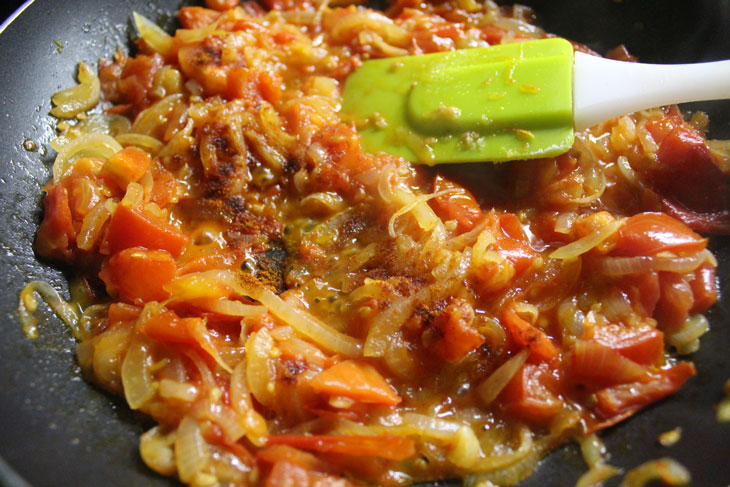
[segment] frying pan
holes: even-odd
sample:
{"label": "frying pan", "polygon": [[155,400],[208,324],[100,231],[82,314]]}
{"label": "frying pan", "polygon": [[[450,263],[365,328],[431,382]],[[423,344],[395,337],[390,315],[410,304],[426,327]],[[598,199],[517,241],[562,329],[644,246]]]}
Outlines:
{"label": "frying pan", "polygon": [[[170,28],[175,24],[171,15],[181,4],[177,0],[44,0],[25,3],[24,8],[0,35],[0,290],[0,408],[0,475],[0,484],[10,487],[75,485],[86,486],[165,487],[180,483],[154,474],[143,465],[137,451],[138,436],[150,425],[148,420],[130,411],[123,402],[84,382],[75,361],[74,342],[62,323],[48,312],[41,317],[40,338],[32,342],[23,336],[17,317],[17,296],[26,282],[42,279],[67,293],[64,272],[36,258],[31,245],[42,214],[42,187],[49,178],[53,154],[48,142],[53,138],[53,121],[48,115],[51,93],[72,84],[76,63],[112,55],[118,46],[128,47],[131,11],[136,10]],[[722,398],[722,383],[730,377],[730,287],[730,238],[712,238],[711,247],[718,257],[722,297],[709,313],[712,329],[702,340],[701,350],[691,357],[699,372],[676,394],[602,434],[615,464],[627,469],[651,458],[670,456],[680,460],[693,473],[693,485],[703,487],[730,485],[730,425],[715,422],[713,406]],[[686,62],[730,58],[730,0],[687,1],[683,0],[536,0],[523,2],[534,6],[545,29],[585,43],[600,53],[623,42],[645,62]],[[521,484],[527,487],[571,486],[585,469],[576,446],[567,445],[550,454],[531,478]],[[726,101],[694,106],[710,113],[712,138],[730,138],[730,105]],[[657,444],[657,435],[679,425],[682,429],[681,441],[670,449]],[[25,140],[33,140],[39,149],[33,153],[22,148]],[[458,481],[438,484],[456,486]]]}

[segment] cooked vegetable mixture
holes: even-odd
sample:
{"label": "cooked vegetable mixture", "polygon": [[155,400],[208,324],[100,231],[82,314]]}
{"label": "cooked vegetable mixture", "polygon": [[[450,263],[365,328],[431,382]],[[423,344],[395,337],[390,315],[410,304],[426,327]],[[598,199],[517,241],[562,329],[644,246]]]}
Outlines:
{"label": "cooked vegetable mixture", "polygon": [[[78,341],[78,359],[87,377],[159,423],[141,437],[140,454],[149,468],[193,486],[342,487],[361,485],[399,486],[426,480],[462,477],[467,485],[511,485],[528,476],[548,451],[570,439],[579,439],[591,467],[582,481],[589,486],[619,472],[604,463],[597,433],[676,391],[696,373],[693,365],[677,356],[695,351],[709,326],[703,314],[716,300],[715,261],[702,234],[730,232],[730,188],[727,143],[705,139],[707,120],[701,113],[686,121],[675,106],[626,115],[577,134],[574,148],[558,158],[420,168],[392,155],[364,153],[354,125],[340,120],[342,83],[364,60],[483,46],[546,37],[526,7],[499,7],[491,1],[449,0],[432,4],[397,0],[383,12],[332,1],[266,0],[262,3],[208,0],[207,7],[183,7],[178,14],[182,27],[172,37],[137,13],[138,54],[100,61],[98,72],[81,63],[78,86],[54,94],[53,115],[60,118],[53,178],[45,188],[45,214],[35,243],[38,254],[73,269],[73,304],[60,301],[49,286],[33,282],[20,297],[27,332],[33,335],[34,292],[44,295],[71,326]],[[633,476],[644,479],[684,470],[664,459]],[[607,54],[631,63],[625,48]]]}

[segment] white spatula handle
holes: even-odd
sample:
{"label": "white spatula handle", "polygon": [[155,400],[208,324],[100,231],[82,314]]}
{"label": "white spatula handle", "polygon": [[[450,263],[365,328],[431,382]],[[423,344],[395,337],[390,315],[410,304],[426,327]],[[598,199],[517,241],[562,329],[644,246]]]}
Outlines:
{"label": "white spatula handle", "polygon": [[583,130],[596,124],[617,116],[669,104],[730,98],[730,61],[723,61],[693,64],[663,65],[634,63],[611,60],[576,52],[574,67],[574,113],[576,130]]}

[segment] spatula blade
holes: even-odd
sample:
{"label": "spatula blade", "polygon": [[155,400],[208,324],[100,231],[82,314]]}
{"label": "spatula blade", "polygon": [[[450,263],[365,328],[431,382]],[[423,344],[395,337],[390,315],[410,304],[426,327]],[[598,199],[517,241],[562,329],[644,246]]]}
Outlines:
{"label": "spatula blade", "polygon": [[567,41],[557,38],[547,39],[418,56],[381,59],[366,62],[347,79],[343,95],[343,114],[355,123],[362,137],[364,149],[370,152],[388,152],[416,163],[431,164],[452,162],[503,161],[555,156],[568,150],[573,142],[572,70],[573,62],[573,47]]}

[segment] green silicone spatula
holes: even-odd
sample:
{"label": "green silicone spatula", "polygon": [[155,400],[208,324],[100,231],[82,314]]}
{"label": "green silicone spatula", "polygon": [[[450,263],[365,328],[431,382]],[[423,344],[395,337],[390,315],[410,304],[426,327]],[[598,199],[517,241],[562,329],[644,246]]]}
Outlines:
{"label": "green silicone spatula", "polygon": [[452,162],[503,161],[557,156],[572,147],[575,130],[582,130],[613,117],[643,109],[675,103],[730,98],[730,61],[682,65],[654,65],[614,61],[574,51],[571,43],[559,38],[545,39],[442,53],[367,61],[347,78],[344,89],[342,110],[345,120],[354,121],[368,152],[388,152],[416,163],[431,164]]}

